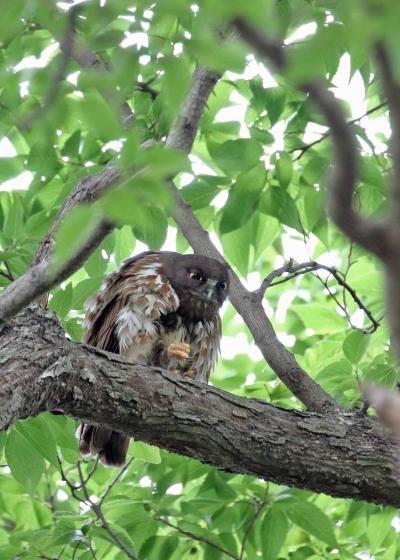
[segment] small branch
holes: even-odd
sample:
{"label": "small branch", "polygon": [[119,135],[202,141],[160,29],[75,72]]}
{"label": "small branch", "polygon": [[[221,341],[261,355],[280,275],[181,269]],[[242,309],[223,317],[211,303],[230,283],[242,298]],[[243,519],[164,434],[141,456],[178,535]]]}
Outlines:
{"label": "small branch", "polygon": [[[184,201],[172,180],[167,182],[167,187],[175,203],[171,211],[172,216],[193,249],[197,253],[213,258],[225,264],[230,271],[230,300],[249,328],[266,361],[282,381],[307,408],[315,410],[321,410],[339,406],[314,380],[312,380],[296,361],[293,355],[280,342],[262,306],[244,286],[229,265],[210,240],[209,234],[204,230],[195,215],[190,205]],[[186,126],[190,121],[198,122],[207,99],[214,87],[217,75],[199,66],[194,75],[192,86],[185,103],[180,117],[174,124],[167,140],[167,146],[186,150],[191,148],[194,137],[191,126]]]}
{"label": "small branch", "polygon": [[30,128],[34,122],[43,117],[48,110],[49,110],[56,100],[61,86],[64,80],[70,58],[73,52],[74,44],[75,29],[77,18],[80,8],[79,6],[74,6],[68,11],[67,25],[62,40],[64,47],[57,69],[51,81],[51,84],[47,92],[42,105],[36,109],[19,123],[18,128],[25,130]]}
{"label": "small branch", "polygon": [[[383,260],[388,259],[390,250],[386,222],[370,217],[366,218],[353,208],[352,201],[358,174],[358,165],[357,148],[354,135],[348,126],[343,112],[339,103],[328,89],[318,81],[298,85],[299,89],[309,95],[324,116],[330,129],[333,142],[334,163],[330,181],[328,206],[330,215],[335,224],[350,238]],[[270,60],[280,72],[287,68],[287,59],[281,42],[263,33],[242,18],[237,18],[233,23],[245,41],[254,48],[259,55]]]}
{"label": "small branch", "polygon": [[241,544],[241,548],[239,556],[239,560],[243,560],[244,555],[245,551],[245,546],[250,533],[253,528],[256,521],[259,516],[264,508],[267,502],[269,487],[268,483],[267,483],[264,495],[262,499],[256,501],[253,515],[247,527]]}
{"label": "small branch", "polygon": [[[371,334],[376,331],[380,324],[373,316],[371,312],[362,302],[352,287],[346,282],[344,274],[332,267],[327,266],[314,261],[307,262],[294,265],[292,258],[287,264],[273,271],[264,279],[259,289],[253,292],[253,293],[258,300],[262,300],[266,291],[268,288],[288,281],[300,275],[319,270],[324,270],[334,277],[340,286],[351,295],[353,300],[361,310],[365,313],[372,324],[368,329],[358,329],[367,334]],[[273,282],[274,280],[285,273],[288,274],[284,279]],[[341,304],[335,299],[335,300],[342,309]],[[327,285],[324,286],[329,289]],[[331,297],[334,295],[330,293]]]}
{"label": "small branch", "polygon": [[[290,153],[299,152],[294,159],[294,162],[298,160],[310,149],[316,145],[320,143],[326,139],[331,135],[331,131],[329,128],[327,131],[321,134],[320,138],[303,146],[302,148],[294,148],[288,152]],[[347,121],[347,125],[350,126],[357,123],[367,116],[371,115],[387,105],[387,102],[383,102],[378,105],[368,110],[362,115],[356,118]]]}
{"label": "small branch", "polygon": [[233,553],[229,551],[224,548],[206,537],[184,530],[173,524],[161,517],[156,517],[155,520],[160,522],[168,526],[176,531],[177,533],[187,537],[195,541],[201,542],[213,548],[226,555],[234,560],[241,560],[241,558],[237,556]]}
{"label": "small branch", "polygon": [[31,267],[27,272],[4,289],[0,295],[0,324],[6,322],[25,307],[68,277],[79,268],[81,267],[88,257],[104,238],[112,229],[110,223],[105,220],[101,219],[87,238],[71,257],[64,263],[57,267],[53,264],[51,258]]}
{"label": "small branch", "polygon": [[133,461],[132,457],[119,471],[117,475],[113,480],[108,486],[101,498],[98,504],[99,507],[101,507],[107,497],[113,488],[126,472]]}
{"label": "small branch", "polygon": [[159,93],[159,92],[150,86],[150,83],[152,83],[152,80],[150,80],[146,82],[138,82],[136,85],[136,89],[142,92],[147,93],[150,95],[153,101],[158,97]]}
{"label": "small branch", "polygon": [[[122,476],[122,471],[118,473],[114,480],[110,484],[100,500],[97,504],[92,501],[86,486],[87,480],[84,478],[80,461],[77,462],[77,469],[80,482],[79,486],[73,485],[64,472],[60,458],[58,456],[58,461],[62,478],[69,488],[74,499],[89,506],[101,523],[102,528],[106,531],[115,544],[126,556],[132,560],[139,560],[132,550],[129,549],[112,529],[104,515],[101,507],[106,496],[107,496],[111,489]],[[77,488],[82,489],[84,495],[84,499],[77,494]],[[124,473],[128,465],[123,470]],[[130,464],[132,460],[128,463]]]}

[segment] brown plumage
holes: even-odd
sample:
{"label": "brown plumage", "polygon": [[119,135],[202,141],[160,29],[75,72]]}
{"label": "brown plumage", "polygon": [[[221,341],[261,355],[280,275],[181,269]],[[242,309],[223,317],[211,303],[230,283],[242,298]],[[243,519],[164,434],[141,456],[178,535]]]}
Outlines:
{"label": "brown plumage", "polygon": [[[145,252],[124,262],[121,267],[106,278],[101,290],[86,302],[85,331],[84,342],[98,348],[123,355],[133,361],[164,368],[206,383],[218,356],[221,333],[221,323],[218,310],[227,296],[229,280],[227,268],[216,260],[197,255],[183,255],[171,252]],[[104,464],[118,466],[124,465],[130,438],[104,427],[82,424],[79,431],[80,449],[83,454],[98,454]]]}

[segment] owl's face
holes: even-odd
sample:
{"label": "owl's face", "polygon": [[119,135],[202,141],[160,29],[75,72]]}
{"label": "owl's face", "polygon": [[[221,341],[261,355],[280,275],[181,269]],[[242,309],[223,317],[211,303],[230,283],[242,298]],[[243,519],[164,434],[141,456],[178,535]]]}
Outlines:
{"label": "owl's face", "polygon": [[217,308],[219,308],[227,297],[229,288],[229,276],[226,267],[214,259],[198,255],[183,255],[176,253],[166,253],[164,259],[165,267],[170,281],[174,289],[183,289],[191,294],[194,298],[199,298],[203,301]]}

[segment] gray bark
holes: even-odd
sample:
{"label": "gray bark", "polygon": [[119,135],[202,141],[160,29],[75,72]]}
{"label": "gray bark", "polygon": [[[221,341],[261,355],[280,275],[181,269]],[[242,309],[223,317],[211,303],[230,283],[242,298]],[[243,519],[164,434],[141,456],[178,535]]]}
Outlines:
{"label": "gray bark", "polygon": [[27,309],[2,329],[0,339],[0,363],[2,367],[2,382],[0,388],[0,427],[4,429],[16,420],[48,410],[57,410],[84,421],[101,423],[139,439],[199,460],[227,471],[255,476],[279,483],[348,498],[359,499],[398,507],[400,503],[400,483],[398,479],[398,443],[372,418],[349,411],[337,410],[324,415],[285,410],[260,401],[238,397],[212,387],[161,370],[127,362],[120,357],[68,340],[53,313],[38,307]]}

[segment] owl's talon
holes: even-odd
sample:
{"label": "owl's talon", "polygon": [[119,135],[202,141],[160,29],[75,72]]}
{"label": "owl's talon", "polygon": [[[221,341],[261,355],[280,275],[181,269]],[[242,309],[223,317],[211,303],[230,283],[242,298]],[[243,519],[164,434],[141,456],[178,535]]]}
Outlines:
{"label": "owl's talon", "polygon": [[187,377],[191,379],[194,379],[195,372],[194,369],[189,369],[185,371],[184,370],[183,374],[186,378]]}
{"label": "owl's talon", "polygon": [[190,352],[190,345],[186,343],[173,343],[168,346],[167,350],[167,354],[169,358],[173,358],[179,360],[185,360],[189,358]]}

